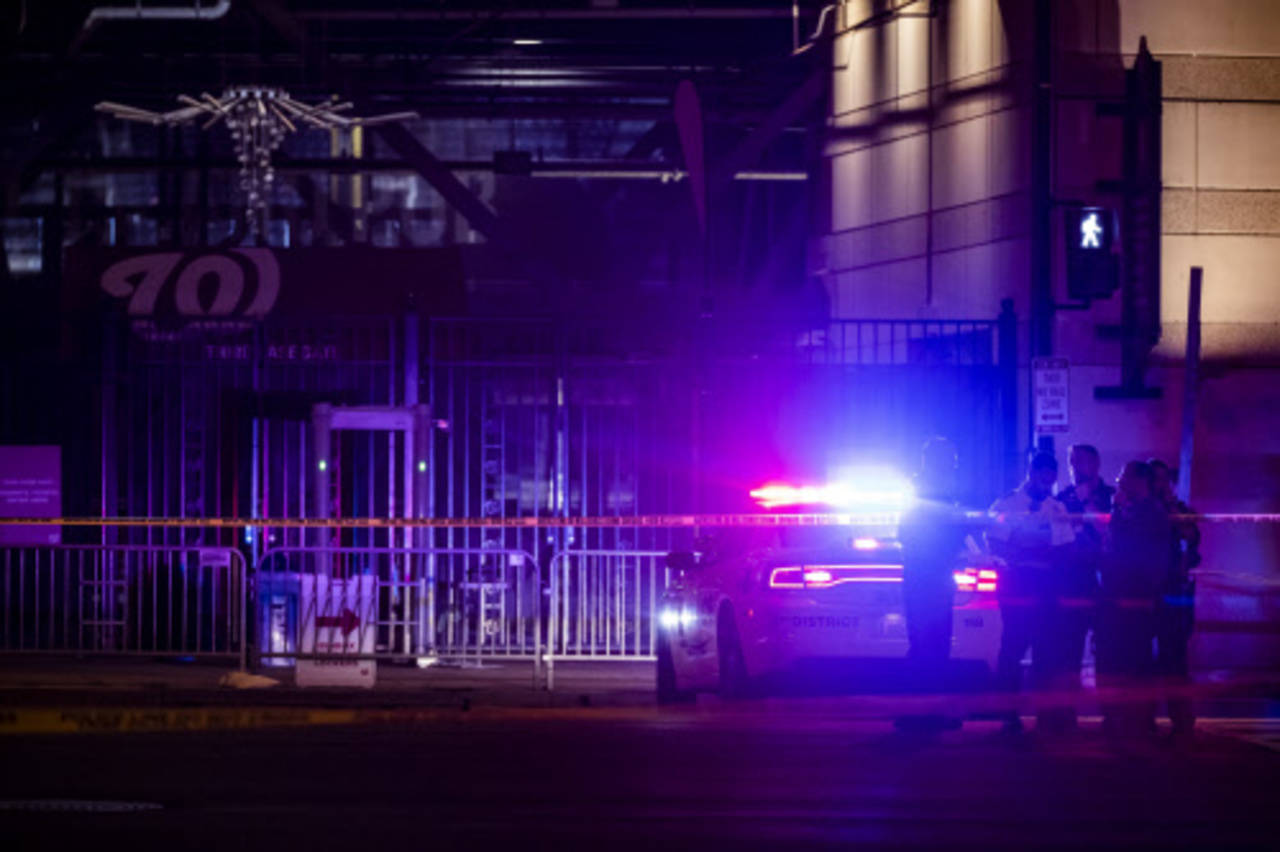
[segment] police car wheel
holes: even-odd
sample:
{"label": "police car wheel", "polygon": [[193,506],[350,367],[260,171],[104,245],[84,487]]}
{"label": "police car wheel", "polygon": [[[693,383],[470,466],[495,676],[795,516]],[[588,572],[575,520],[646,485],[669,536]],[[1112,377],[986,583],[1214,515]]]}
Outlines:
{"label": "police car wheel", "polygon": [[658,704],[663,705],[691,702],[695,699],[692,692],[678,689],[673,658],[669,642],[664,639],[660,639],[657,646],[656,679],[656,699]]}
{"label": "police car wheel", "polygon": [[749,694],[750,684],[739,637],[732,611],[729,607],[725,605],[720,611],[717,630],[717,642],[719,653],[719,693],[722,698],[729,700],[745,698]]}

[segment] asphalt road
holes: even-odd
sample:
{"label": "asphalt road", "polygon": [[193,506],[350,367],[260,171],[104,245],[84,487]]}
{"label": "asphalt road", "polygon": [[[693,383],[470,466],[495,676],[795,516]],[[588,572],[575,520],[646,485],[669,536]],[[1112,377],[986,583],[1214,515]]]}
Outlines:
{"label": "asphalt road", "polygon": [[[415,848],[504,849],[950,848],[1274,848],[1280,827],[1280,754],[1257,743],[1276,739],[1274,722],[1209,723],[1196,743],[1179,750],[1158,741],[1111,743],[1090,723],[1072,739],[1004,738],[991,722],[970,722],[963,730],[928,739],[897,734],[888,721],[847,718],[834,703],[801,702],[684,708],[514,709],[464,712],[415,724],[215,732],[5,737],[0,743],[0,835],[4,849],[55,848],[380,849],[396,845]],[[121,812],[84,812],[113,802],[150,808]]]}

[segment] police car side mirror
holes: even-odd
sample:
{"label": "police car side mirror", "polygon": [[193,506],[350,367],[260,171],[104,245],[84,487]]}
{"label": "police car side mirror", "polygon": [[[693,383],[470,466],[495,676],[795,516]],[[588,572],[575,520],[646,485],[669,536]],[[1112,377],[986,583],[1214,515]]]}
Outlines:
{"label": "police car side mirror", "polygon": [[665,556],[664,560],[667,567],[678,572],[686,572],[694,569],[698,567],[698,561],[695,554],[691,551],[672,551]]}

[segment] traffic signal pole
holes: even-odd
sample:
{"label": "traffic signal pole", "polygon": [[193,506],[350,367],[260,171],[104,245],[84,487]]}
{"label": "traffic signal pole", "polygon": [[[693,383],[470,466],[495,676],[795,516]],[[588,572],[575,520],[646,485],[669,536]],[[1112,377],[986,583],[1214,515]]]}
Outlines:
{"label": "traffic signal pole", "polygon": [[[1053,355],[1053,336],[1054,304],[1052,282],[1051,234],[1053,209],[1052,188],[1052,53],[1052,0],[1035,0],[1033,28],[1032,75],[1031,193],[1032,217],[1030,241],[1030,358],[1047,357]],[[1042,435],[1035,445],[1036,449],[1053,452],[1053,436]],[[1032,370],[1028,369],[1028,384],[1030,388]],[[1032,425],[1032,442],[1037,441]]]}

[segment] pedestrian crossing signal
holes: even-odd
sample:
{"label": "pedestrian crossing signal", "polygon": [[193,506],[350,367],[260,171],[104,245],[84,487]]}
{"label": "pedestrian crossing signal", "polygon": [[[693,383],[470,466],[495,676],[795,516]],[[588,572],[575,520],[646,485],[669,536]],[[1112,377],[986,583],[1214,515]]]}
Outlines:
{"label": "pedestrian crossing signal", "polygon": [[1073,299],[1087,300],[1109,298],[1119,286],[1119,256],[1113,248],[1116,237],[1116,218],[1112,209],[1096,207],[1070,207],[1065,210],[1064,244],[1066,249],[1068,292]]}

